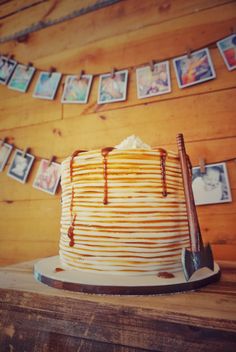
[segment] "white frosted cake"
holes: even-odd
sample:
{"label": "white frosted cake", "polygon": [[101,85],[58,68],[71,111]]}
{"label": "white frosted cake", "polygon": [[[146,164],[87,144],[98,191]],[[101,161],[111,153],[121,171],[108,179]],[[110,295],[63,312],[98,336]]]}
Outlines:
{"label": "white frosted cake", "polygon": [[114,148],[105,148],[101,150],[87,151],[77,151],[62,163],[62,206],[60,252],[60,260],[63,267],[86,272],[120,275],[151,275],[163,272],[173,273],[181,270],[181,252],[183,247],[189,247],[189,233],[182,177],[179,159],[176,153],[158,148],[153,149],[144,143],[137,137],[131,136]]}

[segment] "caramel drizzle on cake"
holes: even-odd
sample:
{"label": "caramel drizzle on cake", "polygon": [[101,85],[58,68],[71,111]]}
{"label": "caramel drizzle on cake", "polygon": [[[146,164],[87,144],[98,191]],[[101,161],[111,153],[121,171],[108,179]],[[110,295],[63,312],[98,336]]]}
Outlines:
{"label": "caramel drizzle on cake", "polygon": [[104,178],[104,196],[103,203],[104,205],[108,204],[108,172],[107,168],[108,168],[107,164],[107,160],[109,153],[115,148],[111,147],[106,147],[101,150],[101,153],[103,157],[104,173],[103,172]]}
{"label": "caramel drizzle on cake", "polygon": [[72,223],[68,230],[68,236],[70,240],[69,245],[71,247],[75,246],[74,245],[74,228],[76,217],[76,213],[73,217]]}
{"label": "caramel drizzle on cake", "polygon": [[159,149],[160,153],[160,163],[161,169],[162,181],[163,189],[162,193],[163,197],[167,197],[167,191],[166,174],[166,162],[167,154],[166,150],[162,149]]}
{"label": "caramel drizzle on cake", "polygon": [[105,149],[85,152],[77,151],[62,163],[62,205],[60,255],[62,266],[86,271],[128,275],[148,275],[160,272],[175,272],[181,268],[181,251],[183,246],[189,247],[188,224],[181,172],[178,155],[172,152],[161,149],[140,150],[136,149],[120,150],[116,148],[103,148]]}
{"label": "caramel drizzle on cake", "polygon": [[70,181],[72,185],[71,198],[70,209],[72,221],[70,227],[69,225],[68,233],[69,234],[67,234],[70,240],[69,245],[71,247],[75,246],[74,245],[74,226],[76,218],[76,214],[72,215],[73,213],[73,207],[74,195],[73,176],[73,164],[74,158],[80,154],[82,152],[86,152],[83,150],[76,150],[72,155],[70,161]]}
{"label": "caramel drizzle on cake", "polygon": [[72,182],[73,174],[73,166],[74,158],[80,154],[82,152],[87,152],[84,150],[76,150],[72,155],[70,161],[70,182]]}

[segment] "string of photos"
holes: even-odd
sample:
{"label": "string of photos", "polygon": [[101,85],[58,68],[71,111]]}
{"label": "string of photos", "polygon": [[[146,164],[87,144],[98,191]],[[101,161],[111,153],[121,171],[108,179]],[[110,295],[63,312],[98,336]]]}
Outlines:
{"label": "string of photos", "polygon": [[21,150],[11,144],[7,143],[7,138],[3,139],[5,140],[0,140],[0,172],[3,171],[9,159],[11,154],[14,149],[14,153],[9,166],[7,173],[8,176],[22,183],[26,183],[34,162],[37,159],[41,160],[35,177],[33,183],[33,187],[37,189],[48,193],[52,195],[56,193],[60,181],[61,171],[61,167],[60,163],[56,162],[56,156],[52,156],[50,160],[45,159],[40,157],[36,157],[30,153],[30,148],[26,148],[25,150]]}
{"label": "string of photos", "polygon": [[[61,167],[60,163],[56,162],[56,157],[54,156],[49,160],[40,157],[36,157],[30,153],[30,149],[28,148],[23,151],[11,144],[7,143],[7,138],[0,140],[0,172],[3,171],[13,150],[14,150],[14,154],[9,165],[7,173],[8,176],[22,183],[26,183],[28,176],[35,160],[41,160],[35,177],[33,183],[33,187],[41,191],[54,195],[56,192],[60,182],[61,172]],[[226,164],[226,161],[236,161],[236,157],[230,159],[224,160],[214,164],[206,164],[204,159],[199,159],[199,166],[193,167],[192,170],[192,184],[195,202],[196,205],[231,202],[232,198]]]}
{"label": "string of photos", "polygon": [[[199,166],[192,168],[194,198],[197,205],[206,204],[228,202],[232,201],[226,165],[225,161],[236,160],[236,157],[214,164],[206,164],[202,159]],[[207,47],[176,58],[172,60],[179,88],[183,88],[214,79],[216,76],[209,49]],[[141,99],[171,92],[170,68],[169,59],[161,62],[152,62],[148,65],[136,68],[137,97]],[[29,153],[29,149],[21,150],[9,143],[5,139],[0,142],[0,172],[3,171],[13,150],[15,150],[7,172],[8,176],[22,183],[26,182],[36,157]],[[0,83],[20,92],[26,92],[37,69],[30,63],[26,65],[18,63],[10,57],[0,56]],[[100,104],[126,100],[128,73],[128,69],[121,70],[99,75],[98,102]],[[63,104],[69,103],[86,104],[88,99],[94,75],[82,72],[78,75],[63,74],[65,78],[65,83],[61,100]],[[34,188],[54,195],[60,182],[61,166],[53,156],[50,160],[39,157],[40,163],[33,184]],[[40,72],[33,94],[34,98],[53,100],[63,75],[52,68],[49,72]],[[234,33],[216,42],[218,48],[228,70],[230,71],[236,69],[236,34]]]}
{"label": "string of photos", "polygon": [[[79,75],[64,74],[57,72],[55,68],[51,68],[49,72],[41,71],[37,80],[33,93],[33,97],[50,100],[54,99],[62,77],[65,76],[65,82],[63,92],[61,98],[61,103],[66,104],[86,104],[90,93],[92,81],[95,75],[87,74],[82,70]],[[185,55],[172,59],[173,65],[179,88],[184,88],[216,78],[216,74],[208,47],[195,51],[190,51]],[[148,65],[136,68],[136,75],[137,97],[141,99],[159,95],[166,94],[171,92],[170,68],[170,60],[165,60],[161,62],[152,61]],[[36,69],[32,63],[25,65],[13,60],[11,56],[0,55],[0,84],[6,85],[8,88],[16,90],[20,92],[26,92],[35,73]],[[112,72],[99,75],[99,84],[97,100],[98,104],[105,104],[120,101],[125,101],[127,96],[128,69],[124,69],[117,71],[113,68]],[[229,71],[236,69],[236,33],[232,34],[216,42],[218,48],[226,66]]]}

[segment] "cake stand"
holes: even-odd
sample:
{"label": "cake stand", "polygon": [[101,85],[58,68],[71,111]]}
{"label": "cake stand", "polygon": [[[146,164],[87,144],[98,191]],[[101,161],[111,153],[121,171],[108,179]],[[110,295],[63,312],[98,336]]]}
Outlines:
{"label": "cake stand", "polygon": [[58,255],[53,257],[45,258],[36,263],[34,267],[34,275],[37,280],[47,285],[55,288],[86,293],[96,294],[139,295],[175,293],[185,291],[194,290],[202,287],[208,284],[218,281],[220,277],[220,269],[217,263],[214,263],[214,272],[207,268],[202,268],[193,274],[189,281],[186,280],[182,271],[175,273],[173,277],[160,277],[157,275],[143,276],[145,275],[134,276],[130,275],[124,276],[118,274],[114,275],[88,272],[62,268],[59,257]]}

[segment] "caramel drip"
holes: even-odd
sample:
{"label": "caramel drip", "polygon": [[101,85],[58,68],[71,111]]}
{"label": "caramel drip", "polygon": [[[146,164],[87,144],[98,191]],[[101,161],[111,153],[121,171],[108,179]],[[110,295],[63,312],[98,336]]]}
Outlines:
{"label": "caramel drip", "polygon": [[76,213],[73,218],[72,223],[69,228],[68,231],[68,236],[70,239],[69,246],[72,247],[74,246],[74,225],[76,218]]}
{"label": "caramel drip", "polygon": [[[73,218],[72,223],[69,228],[68,231],[68,236],[70,239],[69,246],[72,247],[74,246],[74,234],[73,232],[74,228],[74,224],[76,217],[76,213]],[[72,170],[74,158],[82,152],[85,152],[85,150],[77,150],[72,154],[70,162],[70,180],[71,184],[73,180],[73,168]],[[74,188],[72,184],[72,191],[71,197],[70,210],[72,216],[73,207],[74,193]]]}
{"label": "caramel drip", "polygon": [[106,147],[101,150],[101,153],[103,157],[104,173],[103,171],[104,179],[104,196],[103,203],[104,205],[108,204],[108,181],[107,177],[108,175],[107,164],[107,160],[108,154],[115,148],[111,147]]}
{"label": "caramel drip", "polygon": [[59,267],[56,267],[54,271],[54,272],[58,273],[56,272],[60,272],[65,271],[65,270]]}
{"label": "caramel drip", "polygon": [[77,150],[71,155],[70,166],[70,180],[72,183],[73,171],[72,169],[74,158],[80,154],[82,152],[87,152],[84,150]]}
{"label": "caramel drip", "polygon": [[176,276],[172,273],[168,272],[159,272],[157,275],[158,277],[168,279],[174,278]]}
{"label": "caramel drip", "polygon": [[167,197],[167,192],[166,175],[166,160],[167,154],[166,150],[162,149],[159,149],[160,153],[161,153],[160,158],[161,173],[162,179],[162,186],[163,188],[162,193],[163,197]]}

